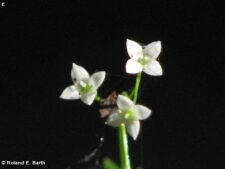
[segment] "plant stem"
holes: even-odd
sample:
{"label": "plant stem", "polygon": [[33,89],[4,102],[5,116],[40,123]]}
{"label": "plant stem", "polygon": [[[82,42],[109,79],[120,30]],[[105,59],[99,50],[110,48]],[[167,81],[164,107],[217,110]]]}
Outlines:
{"label": "plant stem", "polygon": [[133,88],[129,95],[129,98],[132,99],[134,95],[134,88]]}
{"label": "plant stem", "polygon": [[137,102],[137,98],[140,84],[141,78],[141,73],[138,73],[137,78],[136,76],[136,81],[134,89],[134,95],[133,102],[136,103]]}
{"label": "plant stem", "polygon": [[120,155],[121,165],[121,169],[131,169],[130,160],[129,158],[128,143],[126,129],[124,124],[121,124],[119,128],[119,141]]}
{"label": "plant stem", "polygon": [[[121,165],[121,169],[131,169],[131,167],[129,155],[129,150],[128,143],[127,134],[125,126],[125,124],[121,124],[119,127],[119,141],[120,155]],[[135,103],[137,102],[137,98],[140,85],[141,77],[141,73],[139,73],[136,78],[136,80],[134,88],[129,96],[130,96],[130,99],[134,94],[133,102]]]}

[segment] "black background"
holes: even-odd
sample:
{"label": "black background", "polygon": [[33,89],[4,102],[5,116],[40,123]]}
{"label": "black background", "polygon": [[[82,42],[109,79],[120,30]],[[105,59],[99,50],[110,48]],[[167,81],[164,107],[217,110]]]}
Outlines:
{"label": "black background", "polygon": [[[34,0],[26,2],[18,1],[5,1],[5,7],[1,7],[1,71],[0,75],[2,87],[1,88],[0,153],[0,160],[44,160],[46,165],[37,168],[48,168],[61,169],[69,167],[77,169],[77,161],[81,159],[98,145],[98,137],[103,136],[105,140],[101,156],[109,156],[118,162],[117,137],[116,129],[105,126],[99,116],[97,103],[90,107],[85,105],[80,101],[65,101],[58,98],[64,88],[71,84],[70,74],[72,62],[82,65],[91,73],[100,70],[106,70],[108,75],[100,91],[104,97],[114,90],[122,91],[130,87],[134,81],[134,77],[125,73],[125,64],[128,58],[125,43],[127,38],[146,44],[160,39],[162,43],[162,52],[159,59],[164,71],[163,77],[153,77],[144,75],[141,86],[141,93],[139,102],[148,106],[154,111],[150,119],[143,121],[140,136],[136,142],[130,139],[131,160],[134,166],[142,165],[146,169],[225,169],[225,136],[224,127],[225,119],[223,106],[222,92],[224,76],[223,64],[224,52],[224,30],[222,26],[224,21],[223,6],[212,1],[193,1],[189,2],[173,1],[154,1],[133,3],[128,1],[99,3],[79,0],[73,1],[55,1]],[[19,166],[24,169],[29,166]]]}

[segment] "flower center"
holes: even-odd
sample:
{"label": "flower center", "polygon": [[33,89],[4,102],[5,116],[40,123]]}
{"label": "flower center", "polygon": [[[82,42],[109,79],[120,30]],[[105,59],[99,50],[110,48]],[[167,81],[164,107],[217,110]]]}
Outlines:
{"label": "flower center", "polygon": [[81,94],[83,94],[81,95],[86,94],[90,92],[92,88],[92,85],[91,85],[84,81],[80,81],[78,84],[80,91]]}
{"label": "flower center", "polygon": [[135,120],[134,112],[133,108],[131,108],[123,110],[124,116],[125,119],[130,120]]}
{"label": "flower center", "polygon": [[139,63],[143,66],[145,66],[149,61],[150,60],[148,56],[143,56],[145,55],[141,56],[138,60]]}

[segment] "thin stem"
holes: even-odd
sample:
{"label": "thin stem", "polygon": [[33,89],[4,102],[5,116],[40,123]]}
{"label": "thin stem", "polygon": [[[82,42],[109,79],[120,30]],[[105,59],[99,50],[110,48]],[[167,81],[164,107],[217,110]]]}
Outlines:
{"label": "thin stem", "polygon": [[119,140],[120,152],[121,168],[122,169],[131,169],[130,160],[129,158],[128,143],[126,129],[124,124],[121,124],[119,128]]}
{"label": "thin stem", "polygon": [[[124,123],[119,126],[119,141],[120,155],[121,165],[121,169],[131,169],[131,167],[129,155],[129,150],[128,143],[127,134],[125,126],[125,124]],[[139,73],[136,78],[136,80],[134,88],[132,91],[129,96],[130,98],[133,97],[133,102],[135,103],[137,102],[137,98],[140,85],[141,77],[141,73]]]}
{"label": "thin stem", "polygon": [[134,95],[134,88],[133,88],[129,95],[129,98],[132,99]]}
{"label": "thin stem", "polygon": [[141,73],[138,73],[137,78],[136,76],[136,81],[134,89],[134,95],[133,102],[136,103],[137,102],[137,98],[140,84],[141,78]]}

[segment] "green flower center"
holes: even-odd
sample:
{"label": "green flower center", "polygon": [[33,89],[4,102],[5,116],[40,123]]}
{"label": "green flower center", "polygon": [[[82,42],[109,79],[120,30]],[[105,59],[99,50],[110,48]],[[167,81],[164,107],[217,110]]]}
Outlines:
{"label": "green flower center", "polygon": [[150,60],[148,56],[143,56],[145,55],[141,56],[138,60],[139,63],[143,66],[145,66],[149,61]]}
{"label": "green flower center", "polygon": [[134,113],[134,109],[132,108],[127,109],[123,110],[124,116],[125,119],[130,120],[135,120],[136,119]]}
{"label": "green flower center", "polygon": [[78,84],[79,89],[81,94],[83,95],[89,93],[92,89],[93,88],[92,85],[91,85],[84,81],[80,81]]}

